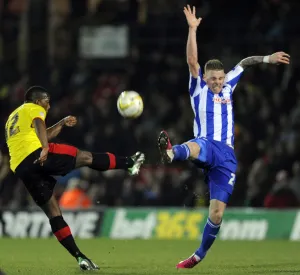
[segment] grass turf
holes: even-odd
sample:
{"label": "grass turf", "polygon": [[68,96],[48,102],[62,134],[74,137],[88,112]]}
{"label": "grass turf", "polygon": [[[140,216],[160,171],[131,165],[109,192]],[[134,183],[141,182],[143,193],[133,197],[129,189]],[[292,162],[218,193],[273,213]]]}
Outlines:
{"label": "grass turf", "polygon": [[[185,241],[133,240],[123,240],[93,239],[91,240],[77,240],[78,245],[84,253],[100,266],[100,271],[85,273],[102,274],[118,274],[122,275],[137,274],[161,275],[168,274],[228,274],[232,275],[253,274],[257,275],[262,274],[300,274],[300,263],[299,252],[300,244],[296,242],[280,241],[247,242],[239,241],[217,241],[207,256],[205,260],[193,269],[177,271],[175,267],[178,261],[187,257],[197,248],[199,242]],[[82,274],[75,260],[59,245],[55,239],[0,239],[0,266],[8,275],[47,274]]]}

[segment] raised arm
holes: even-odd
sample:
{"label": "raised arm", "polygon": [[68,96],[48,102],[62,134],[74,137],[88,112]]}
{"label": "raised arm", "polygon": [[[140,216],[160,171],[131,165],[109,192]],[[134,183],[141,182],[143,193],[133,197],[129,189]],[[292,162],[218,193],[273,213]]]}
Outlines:
{"label": "raised arm", "polygon": [[68,116],[57,123],[51,127],[47,129],[46,130],[46,125],[44,121],[43,120],[39,118],[35,118],[33,121],[33,125],[35,129],[37,136],[41,143],[42,149],[40,156],[37,160],[36,159],[34,163],[39,162],[42,166],[44,161],[46,161],[48,155],[49,147],[48,141],[55,137],[59,134],[62,129],[63,126],[65,125],[69,127],[74,127],[72,126],[76,125],[77,121],[76,117],[70,116]]}
{"label": "raised arm", "polygon": [[254,56],[248,57],[239,62],[238,65],[239,65],[245,69],[246,68],[250,66],[262,63],[279,64],[289,64],[289,61],[290,57],[287,53],[283,52],[276,52],[271,55],[265,56]]}
{"label": "raised arm", "polygon": [[187,62],[189,66],[189,69],[193,77],[197,79],[199,71],[200,66],[198,62],[198,54],[197,47],[196,32],[199,25],[202,19],[203,18],[196,18],[196,11],[195,7],[193,7],[193,12],[188,4],[187,6],[188,7],[184,7],[184,13],[186,17],[189,27],[189,31],[188,35],[186,52],[187,56]]}
{"label": "raised arm", "polygon": [[59,122],[52,126],[48,128],[47,129],[47,133],[48,141],[56,137],[61,131],[64,126],[72,127],[76,125],[77,121],[76,117],[70,116],[69,116],[59,121]]}
{"label": "raised arm", "polygon": [[49,141],[54,138],[60,133],[62,129],[65,125],[65,123],[63,119],[61,120],[52,126],[48,128],[47,129],[47,133],[48,141]]}

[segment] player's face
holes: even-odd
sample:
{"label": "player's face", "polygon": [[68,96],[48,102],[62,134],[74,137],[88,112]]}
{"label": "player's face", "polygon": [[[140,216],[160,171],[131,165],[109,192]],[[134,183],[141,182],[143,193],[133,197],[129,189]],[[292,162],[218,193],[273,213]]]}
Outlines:
{"label": "player's face", "polygon": [[37,104],[43,107],[46,111],[47,112],[49,111],[50,107],[50,99],[46,93],[45,95],[42,99],[38,100],[37,99]]}
{"label": "player's face", "polygon": [[225,78],[225,75],[224,70],[209,70],[205,72],[204,79],[206,81],[207,85],[212,92],[217,94],[221,92],[222,90]]}

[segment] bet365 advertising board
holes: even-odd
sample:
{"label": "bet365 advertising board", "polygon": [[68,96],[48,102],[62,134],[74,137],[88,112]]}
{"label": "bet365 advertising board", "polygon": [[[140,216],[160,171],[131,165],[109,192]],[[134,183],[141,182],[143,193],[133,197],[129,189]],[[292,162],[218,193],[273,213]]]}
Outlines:
{"label": "bet365 advertising board", "polygon": [[[107,209],[104,214],[101,235],[107,237],[114,239],[132,239],[136,238],[147,239],[153,238],[158,239],[182,239],[199,240],[202,236],[202,231],[207,218],[207,209],[196,210],[167,209],[131,209],[121,208],[119,209]],[[228,209],[224,217],[218,238],[222,240],[254,240],[279,239],[300,240],[300,211],[275,211],[244,209]]]}
{"label": "bet365 advertising board", "polygon": [[[202,236],[202,231],[207,218],[207,209],[200,209],[190,210],[178,208],[171,209],[141,208],[96,208],[91,210],[81,211],[64,211],[63,215],[70,227],[74,236],[80,238],[108,237],[114,239],[179,239],[200,240]],[[300,241],[300,211],[290,210],[281,211],[277,210],[267,210],[243,208],[236,209],[227,209],[226,213],[224,217],[218,239],[225,240],[249,240],[282,239],[296,241]],[[52,236],[51,229],[48,220],[42,211],[15,211],[5,210],[2,214],[8,236],[15,238],[47,238]],[[3,226],[0,221],[0,237],[4,235]]]}

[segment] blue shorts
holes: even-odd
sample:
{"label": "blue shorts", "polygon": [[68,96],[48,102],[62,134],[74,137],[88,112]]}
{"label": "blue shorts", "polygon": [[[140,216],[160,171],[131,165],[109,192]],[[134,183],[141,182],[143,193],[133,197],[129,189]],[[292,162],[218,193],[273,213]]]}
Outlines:
{"label": "blue shorts", "polygon": [[196,142],[200,147],[200,153],[197,159],[192,162],[197,165],[197,167],[204,169],[205,175],[205,180],[209,187],[211,195],[211,199],[217,199],[227,203],[230,196],[232,194],[235,182],[235,174],[237,167],[237,161],[235,156],[234,149],[223,143],[218,141],[210,141],[204,138],[196,138],[189,141],[190,142]]}
{"label": "blue shorts", "polygon": [[220,188],[221,187],[213,182],[209,182],[208,185],[209,183],[210,196],[210,200],[215,199],[223,202],[228,205],[229,199],[231,195],[230,193]]}

